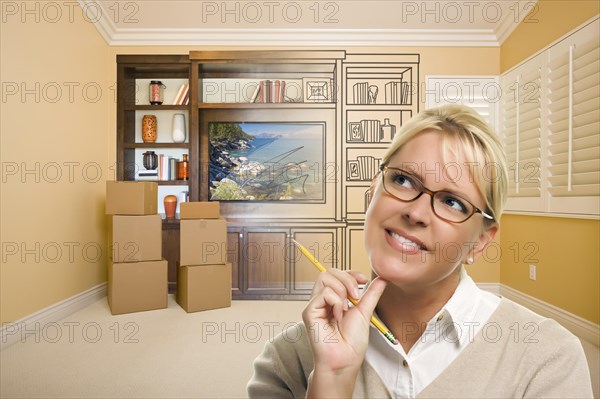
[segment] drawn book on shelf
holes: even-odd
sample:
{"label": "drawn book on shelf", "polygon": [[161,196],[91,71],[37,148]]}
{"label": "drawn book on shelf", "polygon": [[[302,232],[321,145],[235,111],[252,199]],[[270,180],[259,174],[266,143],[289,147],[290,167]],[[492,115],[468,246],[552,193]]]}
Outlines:
{"label": "drawn book on shelf", "polygon": [[359,156],[354,160],[347,160],[347,180],[354,181],[370,181],[372,177],[376,175],[381,163],[381,159],[370,156]]}
{"label": "drawn book on shelf", "polygon": [[385,84],[385,104],[396,104],[405,105],[408,103],[408,99],[410,92],[410,87],[408,82],[398,81],[391,81]]}
{"label": "drawn book on shelf", "polygon": [[356,104],[368,104],[368,82],[358,82],[353,85],[353,103]]}

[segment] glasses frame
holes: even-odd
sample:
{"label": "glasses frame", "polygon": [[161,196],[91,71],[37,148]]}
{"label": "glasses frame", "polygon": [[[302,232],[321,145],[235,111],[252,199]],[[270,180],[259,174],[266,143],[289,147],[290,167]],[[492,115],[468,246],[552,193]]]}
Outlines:
{"label": "glasses frame", "polygon": [[[400,168],[387,166],[383,164],[380,168],[380,172],[382,176],[382,185],[386,193],[388,194],[397,200],[406,203],[412,202],[420,198],[425,193],[429,194],[431,198],[430,202],[433,213],[439,218],[447,222],[459,224],[463,223],[469,219],[475,214],[479,213],[486,219],[490,221],[495,221],[494,217],[483,211],[468,200],[461,196],[453,193],[451,194],[470,204],[473,208],[472,212],[462,221],[455,221],[444,218],[437,213],[434,206],[434,196],[440,192],[450,192],[447,190],[442,190],[434,191],[427,188],[420,179],[417,178],[409,172]],[[420,187],[415,187],[419,193],[416,197],[410,200],[404,200],[399,198],[388,190],[385,185],[385,175],[388,170],[395,170],[403,173],[410,177]]]}

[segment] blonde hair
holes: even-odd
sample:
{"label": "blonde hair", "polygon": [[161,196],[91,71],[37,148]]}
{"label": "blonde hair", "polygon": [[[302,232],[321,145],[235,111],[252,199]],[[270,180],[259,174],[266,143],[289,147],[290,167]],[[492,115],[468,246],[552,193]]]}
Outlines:
{"label": "blonde hair", "polygon": [[426,110],[419,113],[400,128],[382,161],[382,165],[387,165],[391,157],[407,142],[420,133],[429,130],[439,131],[442,136],[442,155],[446,164],[445,155],[450,153],[456,156],[458,152],[466,158],[472,177],[486,203],[485,211],[491,214],[498,223],[506,202],[508,176],[506,156],[501,143],[498,137],[487,123],[472,108],[462,105],[445,105],[440,107]]}

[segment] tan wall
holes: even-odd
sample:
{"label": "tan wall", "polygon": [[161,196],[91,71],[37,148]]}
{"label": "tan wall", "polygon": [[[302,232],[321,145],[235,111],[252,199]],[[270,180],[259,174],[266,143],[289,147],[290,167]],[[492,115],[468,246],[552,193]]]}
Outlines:
{"label": "tan wall", "polygon": [[[529,216],[504,215],[502,219],[503,239],[501,243],[502,252],[500,281],[504,284],[596,323],[600,323],[600,274],[598,266],[600,262],[600,252],[598,246],[600,239],[600,226],[598,221],[590,220]],[[537,265],[537,277],[535,281],[529,279],[529,264]]]}
{"label": "tan wall", "polygon": [[[0,317],[2,323],[18,319],[106,281],[106,250],[104,212],[104,182],[108,173],[107,148],[115,130],[107,121],[108,109],[115,107],[107,79],[106,60],[108,47],[92,25],[82,21],[75,12],[72,23],[67,16],[53,23],[41,18],[37,23],[34,15],[27,15],[25,24],[19,15],[7,18],[1,25],[1,65],[3,90],[1,132],[2,183],[1,206],[2,263],[0,271]],[[22,89],[31,90],[30,94],[21,97]],[[15,95],[9,95],[14,89],[20,91]],[[32,172],[22,174],[25,169]]]}
{"label": "tan wall", "polygon": [[538,0],[537,6],[521,23],[501,46],[501,60],[500,69],[502,73],[553,42],[584,22],[598,14],[600,10],[600,3],[596,0]]}

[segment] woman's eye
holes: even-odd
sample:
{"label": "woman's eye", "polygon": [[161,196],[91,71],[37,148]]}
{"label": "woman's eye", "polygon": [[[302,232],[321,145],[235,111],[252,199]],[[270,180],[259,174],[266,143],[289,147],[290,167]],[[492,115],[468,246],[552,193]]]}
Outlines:
{"label": "woman's eye", "polygon": [[393,180],[394,184],[400,186],[404,188],[411,188],[413,187],[413,183],[411,179],[407,176],[399,173],[393,176]]}
{"label": "woman's eye", "polygon": [[467,214],[467,208],[462,201],[448,194],[447,194],[443,196],[443,201],[442,199],[443,204],[454,211],[455,211]]}

